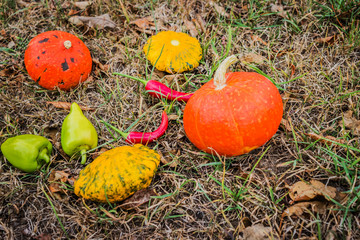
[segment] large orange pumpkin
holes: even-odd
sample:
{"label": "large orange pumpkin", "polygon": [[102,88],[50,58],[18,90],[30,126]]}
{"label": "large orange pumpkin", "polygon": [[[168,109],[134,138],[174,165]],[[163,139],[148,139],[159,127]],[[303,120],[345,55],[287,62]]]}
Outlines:
{"label": "large orange pumpkin", "polygon": [[61,31],[49,31],[40,34],[33,38],[29,43],[25,53],[25,66],[31,78],[41,86],[47,89],[52,90],[57,87],[63,90],[69,90],[87,79],[91,71],[92,65],[92,61],[89,49],[86,46],[79,38],[69,33]]}
{"label": "large orange pumpkin", "polygon": [[199,149],[209,153],[227,156],[235,156],[243,154],[261,146],[269,140],[276,132],[282,119],[283,109],[283,105],[281,97],[278,90],[274,84],[265,77],[257,73],[251,72],[232,72],[226,73],[226,69],[233,63],[237,61],[236,56],[230,56],[221,64],[215,74],[214,78],[208,82],[195,92],[186,105],[183,118],[185,132],[190,141]]}

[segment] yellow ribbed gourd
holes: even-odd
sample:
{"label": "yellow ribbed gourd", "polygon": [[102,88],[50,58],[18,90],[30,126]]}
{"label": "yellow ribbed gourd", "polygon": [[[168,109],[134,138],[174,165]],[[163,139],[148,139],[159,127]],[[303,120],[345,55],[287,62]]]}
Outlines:
{"label": "yellow ribbed gourd", "polygon": [[74,185],[74,190],[75,194],[84,198],[87,199],[98,202],[115,202],[123,200],[136,192],[149,186],[160,162],[160,156],[153,150],[141,144],[136,144],[133,146],[122,146],[106,151],[96,158],[93,162],[89,164],[80,172],[79,176]]}
{"label": "yellow ribbed gourd", "polygon": [[165,71],[169,73],[179,73],[191,70],[197,67],[202,57],[202,49],[198,40],[192,37],[185,33],[180,32],[168,31],[162,31],[148,39],[147,43],[144,45],[143,50],[147,58],[157,69],[161,71]]}

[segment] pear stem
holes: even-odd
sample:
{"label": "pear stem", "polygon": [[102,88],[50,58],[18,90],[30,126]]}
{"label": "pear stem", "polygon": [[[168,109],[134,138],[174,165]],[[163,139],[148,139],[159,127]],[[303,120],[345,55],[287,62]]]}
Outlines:
{"label": "pear stem", "polygon": [[85,164],[87,159],[86,154],[86,152],[87,150],[83,148],[83,150],[82,148],[80,152],[81,156],[81,164],[85,165],[83,164]]}
{"label": "pear stem", "polygon": [[226,72],[230,65],[231,65],[237,62],[238,60],[238,58],[234,55],[227,57],[219,66],[215,73],[214,78],[215,91],[216,90],[220,90],[226,86],[226,80],[225,76]]}

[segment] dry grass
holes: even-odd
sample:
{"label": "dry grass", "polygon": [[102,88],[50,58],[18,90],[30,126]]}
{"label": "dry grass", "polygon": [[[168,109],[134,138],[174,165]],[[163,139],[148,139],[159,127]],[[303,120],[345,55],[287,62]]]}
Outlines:
{"label": "dry grass", "polygon": [[[242,239],[242,232],[246,227],[260,223],[273,229],[273,235],[285,239],[331,239],[331,232],[339,239],[360,239],[359,200],[359,165],[345,164],[360,159],[359,135],[341,123],[345,112],[352,110],[354,119],[360,120],[359,15],[352,17],[344,6],[333,17],[328,10],[311,1],[283,1],[286,18],[271,13],[271,1],[220,1],[217,5],[224,8],[226,12],[205,1],[147,1],[143,0],[125,1],[93,1],[92,5],[78,14],[96,16],[107,13],[118,26],[114,29],[96,30],[85,26],[77,27],[68,22],[70,9],[77,10],[69,0],[69,5],[60,1],[37,1],[25,6],[23,1],[1,0],[0,5],[0,27],[0,143],[10,136],[27,133],[43,135],[50,138],[55,148],[50,168],[34,174],[25,174],[12,167],[1,154],[0,172],[0,239],[66,239]],[[217,63],[224,55],[228,40],[228,29],[230,25],[233,34],[229,54],[255,53],[267,59],[264,63],[251,64],[239,63],[231,68],[237,71],[262,71],[277,83],[283,98],[285,123],[266,145],[243,156],[221,159],[198,151],[186,138],[182,125],[182,114],[185,104],[162,102],[147,95],[142,85],[131,80],[112,76],[112,71],[145,78],[152,68],[145,61],[142,48],[147,38],[157,30],[190,31],[184,22],[203,18],[204,26],[197,28],[199,40],[204,50],[204,57],[199,67],[192,72],[173,76],[155,71],[152,77],[184,91],[194,91],[210,78]],[[68,111],[49,105],[47,101],[77,102],[96,109],[85,113],[98,130],[100,144],[108,149],[126,144],[123,140],[107,143],[114,138],[100,121],[102,119],[123,130],[127,128],[142,115],[146,113],[133,128],[139,131],[155,129],[165,106],[173,117],[166,135],[150,146],[161,152],[170,164],[162,163],[151,185],[158,195],[147,204],[132,210],[125,210],[118,204],[109,205],[83,201],[73,194],[71,187],[60,199],[53,196],[47,187],[50,170],[63,170],[75,177],[83,167],[77,160],[71,160],[61,152],[60,139],[61,124]],[[83,39],[97,63],[93,65],[92,79],[70,92],[44,90],[28,77],[23,62],[24,52],[30,39],[42,32],[55,29],[70,32]],[[298,217],[282,218],[283,211],[291,205],[288,186],[298,181],[315,179],[348,193],[348,201],[321,214],[311,211]],[[149,16],[154,17],[156,26],[143,32],[127,21],[127,15],[130,21]],[[335,147],[308,137],[309,132],[342,140],[344,145]],[[333,39],[322,43],[315,40],[334,35]],[[360,11],[350,5],[352,12]],[[192,83],[182,86],[190,78]],[[125,13],[120,3],[124,3]],[[319,1],[326,5],[328,1]]]}

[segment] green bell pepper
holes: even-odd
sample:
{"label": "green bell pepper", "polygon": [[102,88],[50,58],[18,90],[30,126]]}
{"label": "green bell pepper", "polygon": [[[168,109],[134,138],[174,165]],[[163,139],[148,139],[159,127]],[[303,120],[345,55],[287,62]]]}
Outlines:
{"label": "green bell pepper", "polygon": [[70,108],[70,113],[66,117],[63,122],[61,132],[61,142],[62,148],[66,154],[72,157],[75,154],[81,154],[81,164],[85,164],[86,160],[86,151],[93,148],[97,147],[98,141],[98,136],[95,128],[92,124],[84,115],[78,104],[74,102]]}
{"label": "green bell pepper", "polygon": [[30,173],[40,169],[43,165],[50,162],[50,157],[52,150],[52,145],[48,139],[44,137],[36,135],[29,134],[21,135],[9,138],[1,145],[1,150],[6,159],[15,167],[23,171]]}

